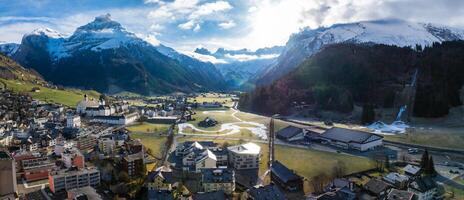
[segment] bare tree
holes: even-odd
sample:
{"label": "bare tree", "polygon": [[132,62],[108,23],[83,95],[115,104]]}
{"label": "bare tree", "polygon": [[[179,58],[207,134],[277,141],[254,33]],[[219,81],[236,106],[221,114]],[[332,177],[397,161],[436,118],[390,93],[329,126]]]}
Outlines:
{"label": "bare tree", "polygon": [[313,188],[314,193],[317,194],[323,193],[324,189],[324,185],[328,183],[330,179],[329,178],[325,173],[321,173],[317,175],[312,177],[312,180],[311,178],[310,182]]}
{"label": "bare tree", "polygon": [[347,170],[347,168],[345,163],[340,161],[337,161],[337,162],[334,166],[332,170],[332,173],[335,178],[342,178],[345,174],[346,176]]}

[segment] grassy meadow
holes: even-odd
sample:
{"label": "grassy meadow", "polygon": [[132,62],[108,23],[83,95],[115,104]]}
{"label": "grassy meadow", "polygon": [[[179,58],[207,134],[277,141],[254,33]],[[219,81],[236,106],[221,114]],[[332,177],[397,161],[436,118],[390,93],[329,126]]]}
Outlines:
{"label": "grassy meadow", "polygon": [[166,132],[169,128],[170,125],[168,124],[156,124],[144,122],[141,123],[132,125],[126,128],[128,130],[134,133],[157,133]]}
{"label": "grassy meadow", "polygon": [[[35,99],[46,102],[52,102],[65,105],[71,107],[75,107],[79,101],[83,100],[83,95],[86,94],[91,97],[96,99],[101,95],[95,91],[84,91],[73,89],[68,89],[64,90],[58,89],[53,89],[36,85],[31,83],[12,80],[0,79],[1,82],[5,83],[7,88],[12,90],[13,92],[22,93],[26,93]],[[31,90],[36,87],[41,90],[38,92],[32,92]]]}

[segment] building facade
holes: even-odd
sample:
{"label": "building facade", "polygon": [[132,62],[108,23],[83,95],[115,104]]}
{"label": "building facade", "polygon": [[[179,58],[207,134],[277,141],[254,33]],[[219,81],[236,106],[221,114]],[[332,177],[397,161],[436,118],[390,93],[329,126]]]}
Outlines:
{"label": "building facade", "polygon": [[0,185],[0,198],[3,199],[3,198],[7,199],[15,196],[17,192],[16,170],[15,166],[15,162],[13,158],[8,154],[8,152],[0,150],[0,178],[1,176]]}
{"label": "building facade", "polygon": [[206,169],[202,170],[202,182],[201,182],[203,189],[204,192],[208,192],[223,191],[227,194],[232,194],[235,190],[235,174],[234,170],[225,168],[217,168],[215,169]]}
{"label": "building facade", "polygon": [[261,148],[257,144],[251,143],[248,143],[239,145],[235,146],[229,147],[228,148],[229,165],[233,166],[236,169],[254,169],[259,168],[260,156],[261,151],[260,153]]}
{"label": "building facade", "polygon": [[49,187],[52,192],[55,193],[62,190],[67,190],[89,186],[95,187],[100,184],[100,174],[99,170],[95,168],[91,168],[81,169],[73,168],[75,169],[69,169],[56,171],[52,171],[49,175]]}

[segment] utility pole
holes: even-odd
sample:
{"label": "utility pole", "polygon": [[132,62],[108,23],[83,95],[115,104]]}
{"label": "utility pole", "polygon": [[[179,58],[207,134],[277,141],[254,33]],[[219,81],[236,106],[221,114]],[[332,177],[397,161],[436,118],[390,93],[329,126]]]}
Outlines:
{"label": "utility pole", "polygon": [[270,120],[269,129],[268,139],[269,151],[269,162],[268,164],[270,169],[272,163],[275,159],[275,150],[274,146],[275,140],[275,131],[274,122],[274,118],[278,116],[279,115],[273,115]]}

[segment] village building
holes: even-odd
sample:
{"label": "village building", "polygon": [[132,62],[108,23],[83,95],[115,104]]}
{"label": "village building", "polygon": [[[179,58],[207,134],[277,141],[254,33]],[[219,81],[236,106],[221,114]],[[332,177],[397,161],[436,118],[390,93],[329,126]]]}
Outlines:
{"label": "village building", "polygon": [[288,126],[283,129],[279,130],[276,134],[276,137],[281,140],[288,142],[299,141],[297,140],[302,140],[304,139],[306,134],[308,131],[302,128],[294,126]]}
{"label": "village building", "polygon": [[383,137],[372,133],[354,130],[334,127],[324,132],[320,137],[321,139],[329,144],[340,148],[347,149],[352,149],[361,151],[365,151],[377,148],[378,147],[383,146]]}
{"label": "village building", "polygon": [[367,193],[361,195],[360,199],[369,199],[373,197],[378,199],[382,199],[385,198],[389,189],[392,188],[389,184],[381,180],[375,179],[370,179],[364,186],[363,188]]}
{"label": "village building", "polygon": [[177,168],[180,168],[185,171],[197,172],[198,174],[202,169],[217,168],[218,165],[226,166],[228,161],[228,156],[226,150],[220,147],[215,143],[210,141],[206,141],[194,142],[189,141],[177,146],[175,153],[175,157],[177,158],[178,162],[173,165]]}
{"label": "village building", "polygon": [[49,172],[55,167],[55,164],[51,162],[50,161],[47,157],[41,154],[37,153],[32,153],[28,152],[28,153],[15,156],[15,160],[18,164],[18,171],[22,174],[22,178],[24,178],[27,182],[40,180],[47,179],[48,177]]}
{"label": "village building", "polygon": [[255,169],[259,168],[260,157],[261,149],[259,145],[249,142],[251,143],[242,144],[235,146],[228,147],[229,155],[228,153],[229,159],[229,165],[233,166],[236,169]]}
{"label": "village building", "polygon": [[90,108],[99,108],[97,107],[101,105],[96,101],[92,99],[89,99],[87,95],[85,93],[84,98],[85,99],[81,101],[77,104],[76,109],[77,113],[82,114],[86,113],[86,110]]}
{"label": "village building", "polygon": [[204,192],[193,194],[192,199],[195,200],[227,200],[230,198],[227,198],[226,194],[222,191],[217,191],[213,192]]}
{"label": "village building", "polygon": [[243,195],[242,199],[253,200],[270,200],[268,199],[277,200],[286,200],[285,194],[275,185],[273,184],[268,184],[270,185],[252,187],[252,188],[246,190],[246,191]]}
{"label": "village building", "polygon": [[135,112],[134,113],[122,114],[123,115],[105,116],[96,116],[91,119],[91,122],[100,123],[110,124],[117,125],[127,125],[133,123],[138,119],[139,119],[139,114]]}
{"label": "village building", "polygon": [[96,187],[96,186],[100,185],[100,173],[98,169],[94,168],[76,169],[78,168],[69,168],[71,169],[66,169],[54,171],[50,172],[48,180],[49,182],[49,187],[52,192],[55,193],[62,190],[69,190],[77,188],[80,188],[88,186]]}
{"label": "village building", "polygon": [[80,116],[76,115],[69,114],[68,116],[67,114],[67,127],[70,128],[80,128],[81,124],[81,121]]}
{"label": "village building", "polygon": [[87,186],[85,187],[72,189],[67,191],[67,199],[72,200],[102,200],[102,197],[97,193],[95,189],[89,186]]}
{"label": "village building", "polygon": [[156,191],[161,190],[165,190],[170,191],[173,189],[173,185],[176,183],[174,179],[172,170],[167,167],[164,166],[160,167],[154,171],[148,173],[147,178],[147,186],[148,190],[154,190]]}
{"label": "village building", "polygon": [[84,151],[89,151],[94,149],[97,144],[97,139],[95,136],[91,135],[87,135],[79,137],[76,140],[76,146],[79,150]]}
{"label": "village building", "polygon": [[383,178],[384,181],[394,186],[399,189],[403,189],[406,188],[409,181],[409,177],[405,175],[400,174],[396,172],[393,172],[389,173],[385,176]]}
{"label": "village building", "polygon": [[76,167],[79,169],[81,169],[85,167],[85,159],[84,157],[79,150],[75,149],[66,149],[61,155],[61,159],[63,162],[66,168]]}
{"label": "village building", "polygon": [[1,179],[0,184],[0,199],[16,199],[17,189],[16,171],[15,164],[15,160],[11,157],[7,151],[0,150],[0,175]]}
{"label": "village building", "polygon": [[402,190],[392,189],[389,193],[386,199],[387,200],[413,200],[414,196],[414,193],[407,191]]}
{"label": "village building", "polygon": [[295,173],[294,171],[289,169],[284,165],[278,161],[273,161],[271,165],[271,181],[285,190],[290,191],[298,191],[302,190],[303,186],[303,178]]}
{"label": "village building", "polygon": [[430,200],[435,199],[438,189],[437,183],[431,178],[429,177],[420,177],[415,180],[409,184],[408,191],[413,192],[416,196],[417,200]]}
{"label": "village building", "polygon": [[217,125],[218,123],[217,121],[212,118],[208,117],[206,117],[206,118],[198,123],[198,126],[207,128],[209,127],[213,127]]}
{"label": "village building", "polygon": [[414,177],[415,177],[419,176],[421,172],[421,168],[418,166],[409,164],[407,165],[403,168],[404,173],[409,176]]}
{"label": "village building", "polygon": [[174,200],[174,197],[172,192],[171,191],[161,190],[155,191],[157,190],[148,190],[147,197],[148,200]]}
{"label": "village building", "polygon": [[176,122],[179,118],[176,116],[154,116],[156,117],[151,117],[146,120],[146,121],[150,123],[165,124],[172,124]]}
{"label": "village building", "polygon": [[146,173],[143,171],[145,163],[144,160],[144,155],[143,151],[141,151],[139,152],[134,154],[130,154],[123,157],[122,162],[122,166],[124,171],[128,174],[130,178],[133,178],[142,173]]}
{"label": "village building", "polygon": [[343,187],[341,188],[336,188],[326,192],[317,196],[310,197],[306,200],[355,200],[356,198],[356,193],[348,188],[349,187]]}
{"label": "village building", "polygon": [[204,192],[209,192],[222,191],[227,194],[232,194],[235,190],[235,174],[234,170],[225,168],[218,168],[214,169],[204,169],[200,172],[202,172],[202,177],[201,182],[203,189]]}
{"label": "village building", "polygon": [[106,137],[98,139],[98,143],[99,151],[105,154],[105,155],[112,154],[116,147],[116,141],[111,138]]}

